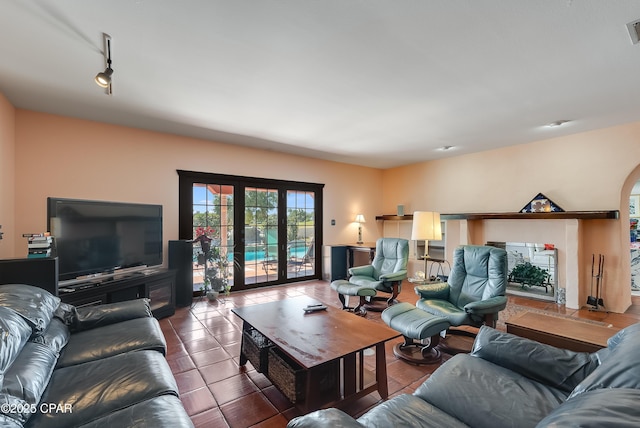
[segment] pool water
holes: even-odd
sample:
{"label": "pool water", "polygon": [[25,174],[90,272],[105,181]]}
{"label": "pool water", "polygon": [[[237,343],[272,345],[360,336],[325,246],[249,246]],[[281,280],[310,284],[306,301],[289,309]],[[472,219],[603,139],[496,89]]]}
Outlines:
{"label": "pool water", "polygon": [[[262,250],[255,251],[251,251],[245,252],[245,261],[263,261],[266,257],[266,251]],[[304,257],[307,248],[301,247],[290,251],[290,256],[300,258]],[[275,258],[275,253],[274,256],[269,258]],[[232,257],[230,254],[230,261]]]}
{"label": "pool water", "polygon": [[[273,255],[269,257],[266,257],[267,253],[265,250],[249,250],[245,252],[245,262],[257,262],[267,259],[265,258],[276,259],[276,252],[272,252]],[[291,257],[302,258],[305,254],[307,250],[305,247],[295,247],[291,249],[290,248],[289,253]],[[197,263],[198,261],[198,253],[194,252],[193,261]],[[228,260],[231,262],[233,259],[233,254],[229,253],[228,256]]]}

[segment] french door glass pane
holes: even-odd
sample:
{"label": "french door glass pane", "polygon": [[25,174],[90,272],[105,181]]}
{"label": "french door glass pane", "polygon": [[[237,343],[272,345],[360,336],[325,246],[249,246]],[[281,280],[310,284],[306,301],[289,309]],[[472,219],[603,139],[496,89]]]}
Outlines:
{"label": "french door glass pane", "polygon": [[233,215],[234,211],[233,186],[215,184],[193,183],[193,237],[194,241],[193,272],[194,291],[200,290],[204,285],[206,277],[211,288],[217,291],[223,291],[226,286],[230,287],[234,285],[233,258],[234,245],[233,236]]}
{"label": "french door glass pane", "polygon": [[315,269],[315,225],[314,192],[287,190],[287,278],[296,278],[314,275]]}
{"label": "french door glass pane", "polygon": [[245,252],[245,284],[254,284],[278,280],[278,224],[277,220],[278,206],[278,189],[252,188],[246,187],[245,192],[245,240],[244,244]]}

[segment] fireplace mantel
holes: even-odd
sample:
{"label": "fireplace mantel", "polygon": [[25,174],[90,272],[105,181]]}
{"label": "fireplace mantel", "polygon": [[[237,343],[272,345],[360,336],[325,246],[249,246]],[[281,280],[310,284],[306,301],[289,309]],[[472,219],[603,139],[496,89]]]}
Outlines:
{"label": "fireplace mantel", "polygon": [[[479,220],[502,219],[599,219],[619,219],[619,210],[609,210],[607,211],[579,211],[557,212],[544,212],[528,213],[514,212],[492,213],[463,213],[441,214],[441,220]],[[401,216],[393,215],[384,215],[376,216],[376,220],[393,220],[400,221],[407,220],[411,221],[414,217],[410,214]]]}
{"label": "fireplace mantel", "polygon": [[557,212],[544,212],[526,213],[516,212],[494,213],[467,213],[445,214],[441,214],[441,220],[480,220],[503,219],[527,219],[531,220],[536,219],[619,219],[619,210],[611,210],[609,211],[579,211]]}

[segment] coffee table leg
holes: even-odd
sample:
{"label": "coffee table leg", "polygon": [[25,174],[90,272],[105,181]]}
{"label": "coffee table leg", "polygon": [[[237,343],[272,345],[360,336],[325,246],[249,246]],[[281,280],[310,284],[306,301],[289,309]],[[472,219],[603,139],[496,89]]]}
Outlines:
{"label": "coffee table leg", "polygon": [[[241,350],[239,358],[239,365],[241,366],[245,366],[248,360],[245,354],[244,353],[244,346],[245,336],[246,335],[242,334],[241,343]],[[245,322],[243,322],[243,332],[251,328],[251,326]]]}
{"label": "coffee table leg", "polygon": [[350,397],[351,395],[355,394],[356,390],[356,353],[345,355],[343,362],[343,392],[344,398]]}
{"label": "coffee table leg", "polygon": [[388,389],[387,376],[386,365],[385,346],[384,342],[376,345],[376,376],[377,388],[380,395],[382,399],[386,399],[388,396]]}

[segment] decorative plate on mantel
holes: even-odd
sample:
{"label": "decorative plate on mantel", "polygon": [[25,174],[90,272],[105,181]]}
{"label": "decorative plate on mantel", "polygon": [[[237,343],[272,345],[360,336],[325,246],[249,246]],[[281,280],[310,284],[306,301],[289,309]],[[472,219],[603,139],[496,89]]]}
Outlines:
{"label": "decorative plate on mantel", "polygon": [[520,212],[523,213],[552,212],[564,212],[564,210],[543,194],[539,193],[526,205],[522,208]]}

